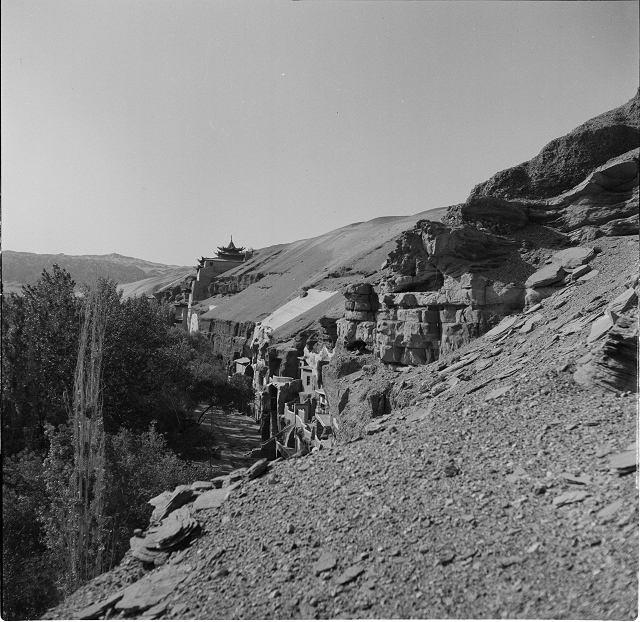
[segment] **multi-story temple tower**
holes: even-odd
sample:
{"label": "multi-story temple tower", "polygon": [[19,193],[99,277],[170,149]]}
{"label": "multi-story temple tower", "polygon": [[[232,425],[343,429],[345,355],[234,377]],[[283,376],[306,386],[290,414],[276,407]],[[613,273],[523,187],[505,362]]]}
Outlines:
{"label": "multi-story temple tower", "polygon": [[239,248],[235,246],[232,237],[228,246],[219,247],[215,257],[201,257],[198,262],[196,279],[193,282],[189,305],[190,306],[195,302],[203,300],[209,296],[208,289],[214,278],[236,267],[245,261],[246,254],[244,246]]}

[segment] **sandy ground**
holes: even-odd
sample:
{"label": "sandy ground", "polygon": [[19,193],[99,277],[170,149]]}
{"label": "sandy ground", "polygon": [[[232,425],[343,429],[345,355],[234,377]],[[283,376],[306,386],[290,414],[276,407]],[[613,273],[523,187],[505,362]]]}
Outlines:
{"label": "sandy ground", "polygon": [[[212,409],[205,414],[200,425],[205,430],[212,432],[215,436],[215,442],[220,451],[220,458],[211,458],[211,464],[216,467],[220,475],[229,473],[233,470],[250,466],[256,460],[247,455],[252,449],[260,447],[261,438],[258,427],[251,418],[238,412],[226,411],[222,409]],[[204,409],[200,408],[195,411],[195,416],[199,417]]]}

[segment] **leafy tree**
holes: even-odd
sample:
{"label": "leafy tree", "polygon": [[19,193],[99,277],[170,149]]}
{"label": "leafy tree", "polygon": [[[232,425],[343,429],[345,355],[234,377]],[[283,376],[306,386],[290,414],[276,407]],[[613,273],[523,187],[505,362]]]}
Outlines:
{"label": "leafy tree", "polygon": [[43,539],[43,525],[41,519],[41,510],[47,499],[40,455],[26,450],[13,456],[3,458],[2,514],[3,527],[2,532],[2,613],[4,619],[33,619],[41,615],[44,610],[56,604],[61,595],[56,586],[54,565]]}
{"label": "leafy tree", "polygon": [[74,292],[75,284],[68,272],[54,265],[51,274],[44,270],[39,281],[33,286],[23,286],[22,296],[11,296],[3,305],[2,365],[3,439],[10,454],[25,447],[42,449],[45,423],[60,424],[67,419],[67,403],[73,387],[74,370],[76,365],[81,304]]}
{"label": "leafy tree", "polygon": [[[243,409],[253,394],[247,378],[237,375],[229,381],[209,341],[200,334],[191,335],[172,326],[170,308],[143,298],[123,299],[113,281],[100,280],[93,291],[86,288],[82,297],[77,297],[69,274],[55,266],[51,275],[45,271],[35,287],[24,287],[22,296],[3,300],[2,343],[3,469],[3,570],[4,586],[3,614],[7,617],[34,617],[75,588],[78,583],[118,562],[126,548],[133,528],[146,526],[151,512],[148,499],[179,484],[211,474],[182,462],[170,448],[191,423],[188,414],[200,403]],[[88,324],[82,324],[98,299],[105,330],[102,341],[88,338]],[[87,553],[84,561],[70,555],[73,550]],[[186,433],[182,435],[183,445],[189,443]],[[82,528],[83,540],[75,538]],[[96,363],[102,361],[102,375]],[[25,447],[35,450],[17,453]]]}
{"label": "leafy tree", "polygon": [[230,378],[229,384],[231,395],[231,404],[239,411],[246,412],[254,398],[254,390],[251,378],[243,374],[237,373]]}

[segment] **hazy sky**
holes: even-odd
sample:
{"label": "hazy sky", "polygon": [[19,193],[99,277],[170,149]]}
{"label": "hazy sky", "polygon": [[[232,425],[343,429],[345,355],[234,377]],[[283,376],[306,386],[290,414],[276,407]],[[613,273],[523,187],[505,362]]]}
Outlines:
{"label": "hazy sky", "polygon": [[189,265],[229,241],[256,248],[312,237],[347,224],[386,215],[406,214],[462,202],[476,183],[536,155],[545,144],[592,117],[627,102],[638,88],[638,2],[484,2],[127,0],[2,0],[2,242],[5,249],[43,253],[102,254],[114,252],[160,262]]}

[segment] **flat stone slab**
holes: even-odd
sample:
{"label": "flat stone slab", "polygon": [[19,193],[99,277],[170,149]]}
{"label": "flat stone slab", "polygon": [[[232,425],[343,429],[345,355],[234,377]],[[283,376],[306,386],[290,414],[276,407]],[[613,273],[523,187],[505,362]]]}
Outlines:
{"label": "flat stone slab", "polygon": [[636,470],[638,457],[635,450],[629,450],[612,456],[610,462],[610,467],[624,473],[630,472]]}
{"label": "flat stone slab", "polygon": [[189,502],[195,494],[191,487],[187,485],[182,485],[175,488],[173,493],[165,492],[149,501],[148,503],[155,506],[152,516],[152,521],[160,521],[177,509]]}
{"label": "flat stone slab", "polygon": [[634,289],[627,289],[627,290],[614,299],[612,302],[607,305],[607,310],[611,311],[617,314],[623,313],[637,304],[638,298]]}
{"label": "flat stone slab", "polygon": [[587,338],[587,343],[591,343],[595,341],[601,337],[609,331],[613,326],[613,322],[611,316],[607,313],[597,319],[593,322],[589,336]]}
{"label": "flat stone slab", "polygon": [[479,372],[493,365],[493,361],[492,361],[484,359],[479,361],[477,361],[475,366],[475,370]]}
{"label": "flat stone slab", "polygon": [[224,487],[219,489],[213,489],[206,492],[199,496],[195,501],[192,508],[197,511],[201,510],[221,507],[224,502],[227,491]]}
{"label": "flat stone slab", "polygon": [[582,491],[572,491],[563,494],[553,499],[553,504],[557,507],[561,507],[567,505],[584,501],[584,499],[588,498],[592,494]]}
{"label": "flat stone slab", "polygon": [[525,334],[531,332],[533,329],[534,324],[538,322],[543,319],[543,315],[540,313],[536,313],[529,318],[528,318],[524,324],[520,329],[519,332]]}
{"label": "flat stone slab", "polygon": [[211,481],[197,481],[193,483],[192,482],[191,489],[194,490],[207,490],[213,488],[213,485]]}
{"label": "flat stone slab", "polygon": [[547,265],[530,275],[525,283],[526,288],[532,288],[541,287],[555,283],[563,279],[565,275],[565,270],[560,264],[552,263]]}
{"label": "flat stone slab", "polygon": [[443,378],[453,372],[463,368],[471,363],[481,356],[481,353],[478,352],[450,366],[439,372],[439,377]]}
{"label": "flat stone slab", "polygon": [[519,317],[516,316],[509,316],[504,318],[499,324],[483,335],[489,339],[497,337],[501,335],[508,330],[515,324]]}
{"label": "flat stone slab", "polygon": [[604,522],[608,521],[613,519],[623,507],[623,500],[618,500],[609,504],[603,508],[597,513],[597,517]]}
{"label": "flat stone slab", "polygon": [[84,620],[91,620],[96,619],[121,599],[124,595],[124,589],[96,603],[85,608],[73,616],[73,619]]}
{"label": "flat stone slab", "polygon": [[324,552],[319,559],[313,564],[312,568],[315,574],[319,574],[323,572],[331,570],[336,567],[337,563],[336,557],[332,554],[328,552]]}
{"label": "flat stone slab", "polygon": [[252,466],[248,468],[246,474],[248,479],[251,480],[256,478],[263,474],[268,468],[268,460],[265,458],[257,461]]}
{"label": "flat stone slab", "polygon": [[430,414],[430,410],[426,410],[420,410],[409,415],[406,420],[408,424],[409,423],[421,422],[428,418]]}
{"label": "flat stone slab", "polygon": [[369,424],[368,424],[365,429],[366,434],[368,435],[372,435],[383,431],[386,429],[385,426],[379,423],[374,422]]}
{"label": "flat stone slab", "polygon": [[353,565],[342,573],[337,579],[337,583],[341,585],[347,584],[355,579],[362,574],[363,574],[364,570],[361,566],[357,565]]}
{"label": "flat stone slab", "polygon": [[199,526],[198,522],[192,517],[190,509],[186,506],[173,512],[162,522],[161,526],[150,535],[155,541],[155,548],[163,550],[171,549],[191,535]]}
{"label": "flat stone slab", "polygon": [[586,264],[596,256],[594,249],[586,247],[574,247],[565,249],[554,254],[551,258],[552,262],[557,264],[566,269],[573,269],[584,264]]}
{"label": "flat stone slab", "polygon": [[574,280],[590,272],[591,271],[591,267],[589,265],[585,264],[586,265],[579,266],[579,267],[572,270],[572,275],[571,275]]}
{"label": "flat stone slab", "polygon": [[231,497],[234,491],[243,485],[243,481],[236,481],[236,482],[227,487],[223,489],[225,492],[224,499],[225,501]]}
{"label": "flat stone slab", "polygon": [[159,571],[149,574],[124,590],[124,596],[115,604],[115,608],[126,613],[131,613],[145,610],[156,605],[173,592],[188,575],[186,571],[177,566],[167,566]]}
{"label": "flat stone slab", "polygon": [[495,389],[486,395],[485,401],[489,401],[495,399],[504,395],[510,391],[513,387],[513,385],[509,385],[501,387]]}
{"label": "flat stone slab", "polygon": [[534,305],[526,311],[525,310],[525,315],[527,315],[533,313],[541,308],[542,308],[542,304],[538,303]]}
{"label": "flat stone slab", "polygon": [[570,473],[566,472],[562,474],[563,479],[568,482],[574,484],[583,485],[587,485],[591,484],[591,478],[587,476],[576,476]]}
{"label": "flat stone slab", "polygon": [[593,278],[599,274],[599,270],[595,269],[594,269],[576,279],[582,282],[587,281]]}

